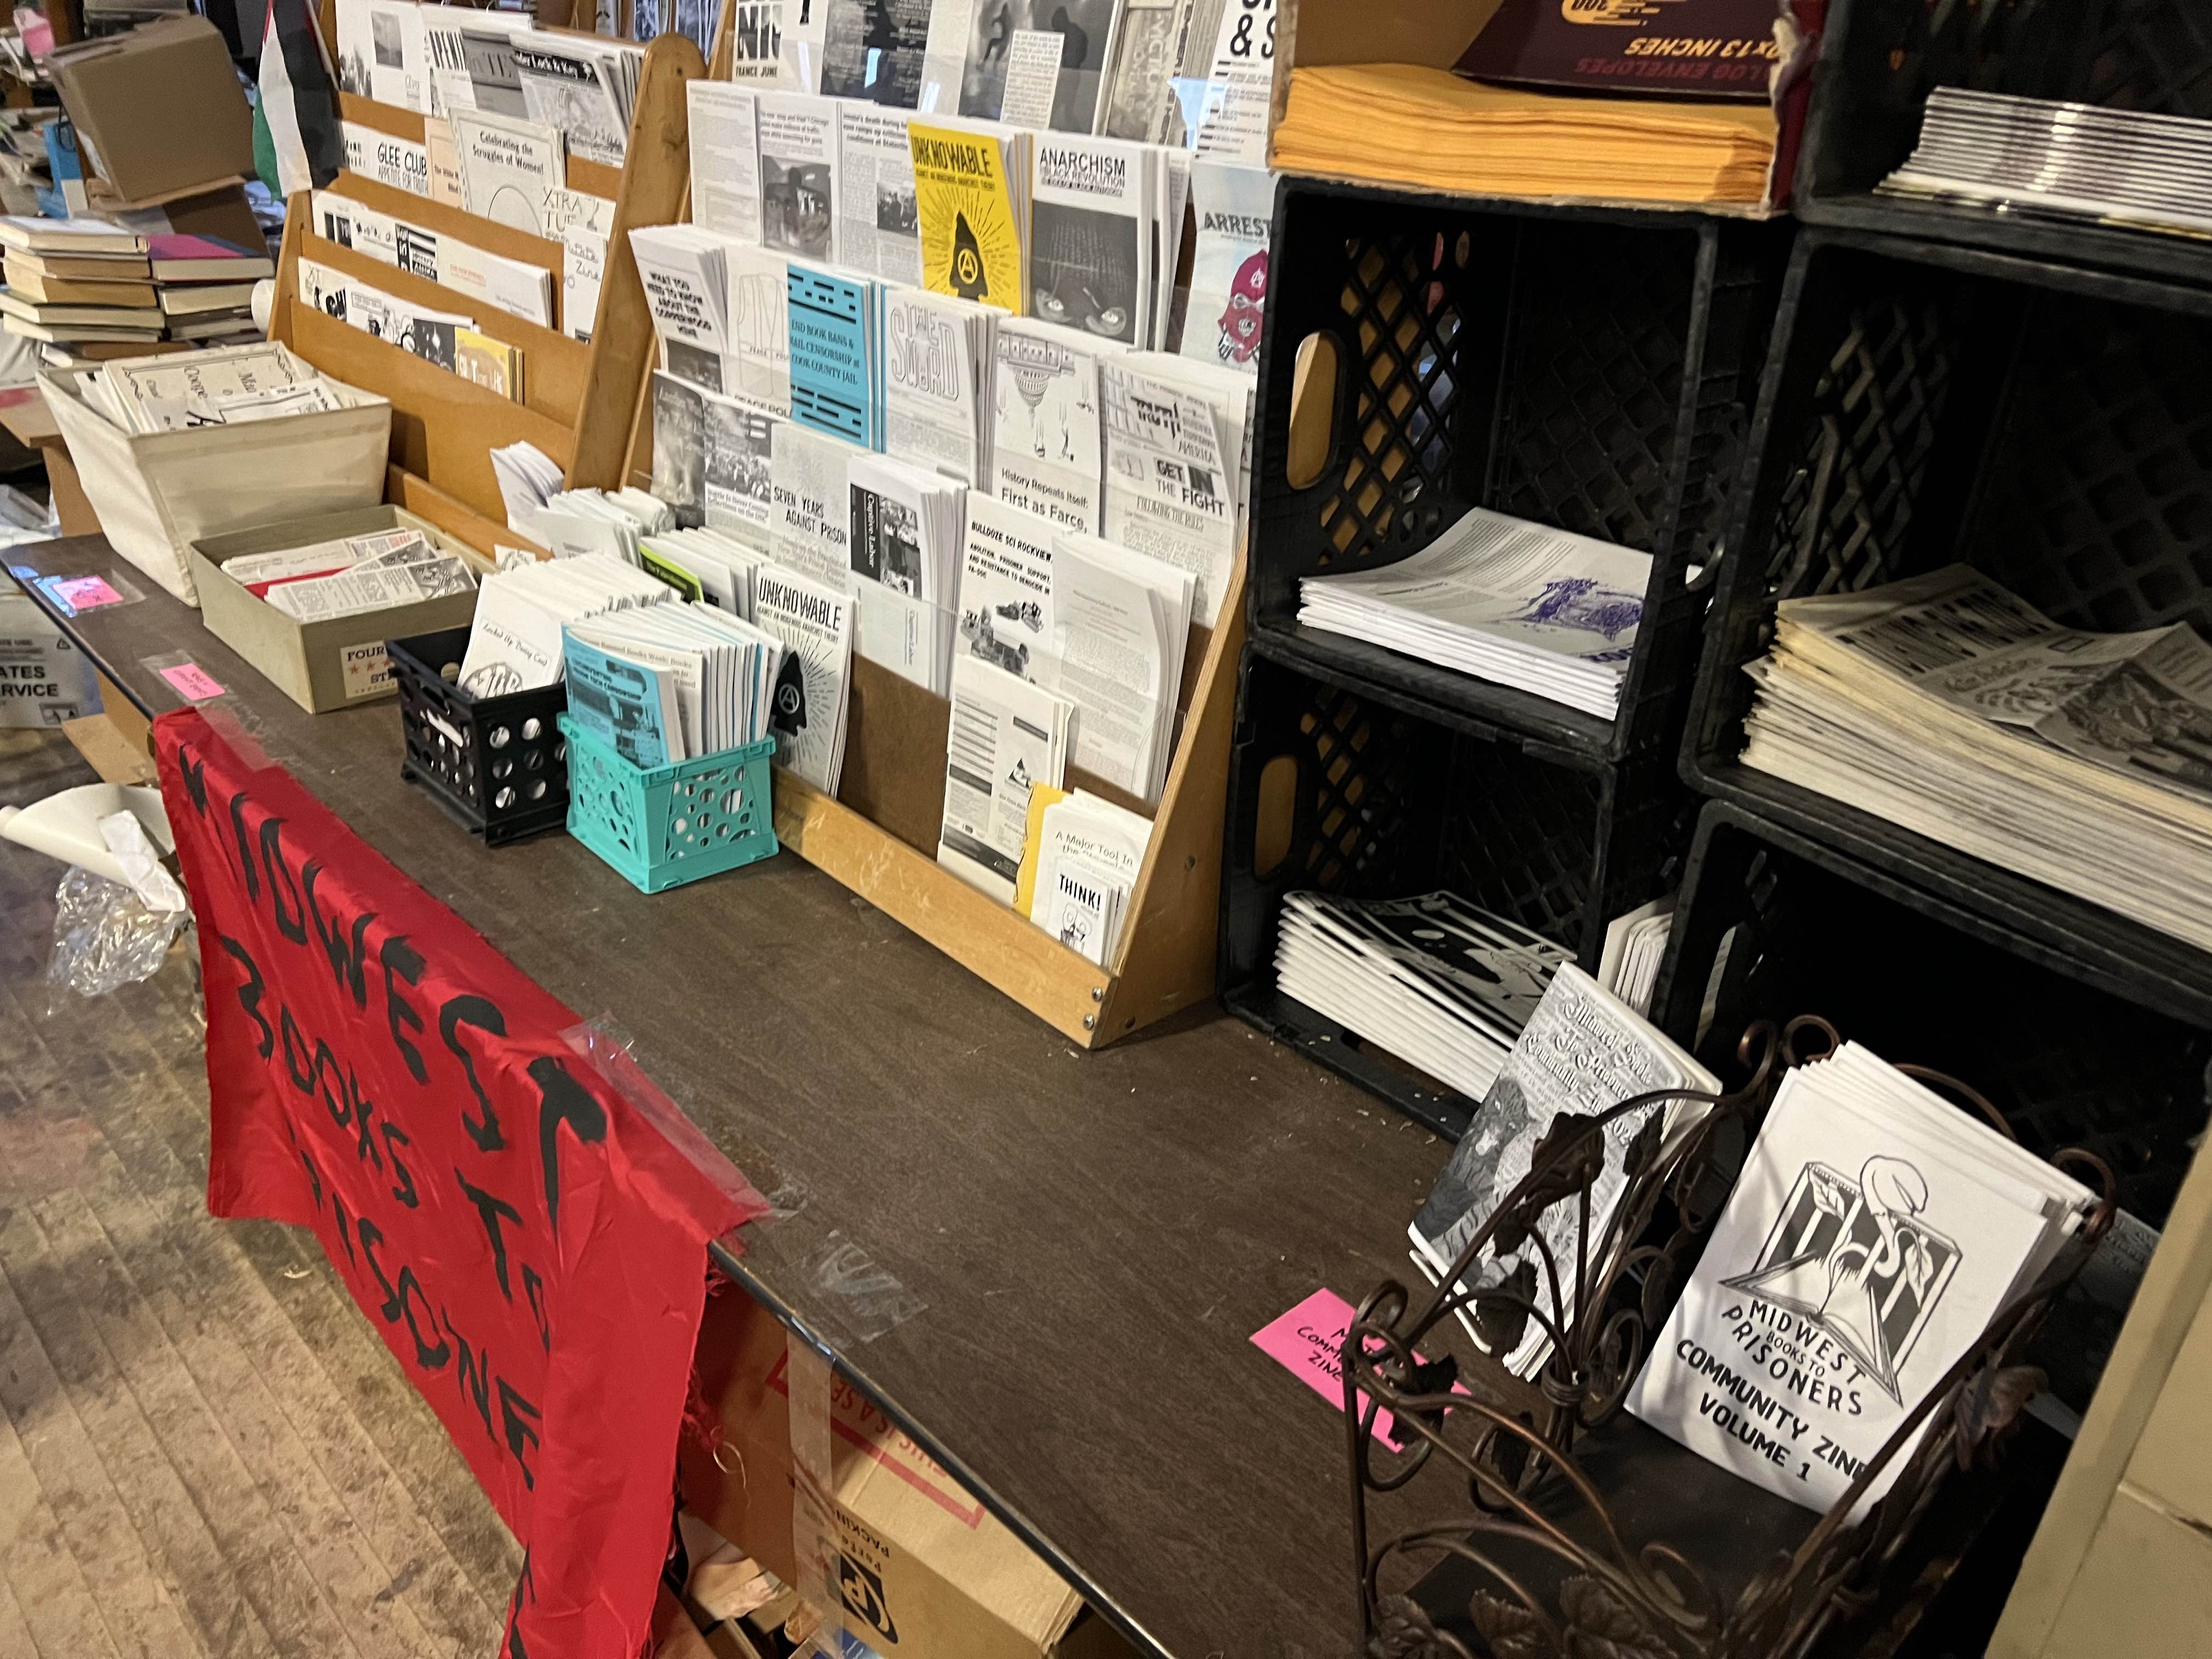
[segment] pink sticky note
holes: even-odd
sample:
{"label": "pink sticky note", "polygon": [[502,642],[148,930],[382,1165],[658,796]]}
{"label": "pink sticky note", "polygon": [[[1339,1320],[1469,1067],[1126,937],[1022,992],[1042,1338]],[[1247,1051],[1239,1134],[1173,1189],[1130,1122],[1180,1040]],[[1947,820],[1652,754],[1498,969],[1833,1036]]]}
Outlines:
{"label": "pink sticky note", "polygon": [[[1340,1411],[1343,1405],[1343,1377],[1338,1356],[1356,1311],[1352,1305],[1324,1287],[1252,1335],[1251,1341]],[[1388,1444],[1398,1445],[1391,1413],[1378,1410],[1372,1431]],[[1368,1396],[1359,1395],[1360,1409],[1364,1412]]]}
{"label": "pink sticky note", "polygon": [[53,580],[49,586],[53,595],[73,611],[79,611],[124,602],[124,596],[103,578],[95,575]]}
{"label": "pink sticky note", "polygon": [[187,701],[195,702],[224,696],[224,688],[195,663],[188,662],[159,670],[160,677]]}

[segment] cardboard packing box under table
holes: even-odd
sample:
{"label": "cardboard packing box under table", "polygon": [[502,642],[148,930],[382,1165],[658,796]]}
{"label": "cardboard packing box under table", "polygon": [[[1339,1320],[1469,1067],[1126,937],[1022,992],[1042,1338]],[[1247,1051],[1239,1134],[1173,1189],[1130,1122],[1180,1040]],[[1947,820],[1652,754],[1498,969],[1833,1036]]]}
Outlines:
{"label": "cardboard packing box under table", "polygon": [[703,1397],[717,1412],[725,1439],[713,1451],[687,1435],[678,1458],[684,1501],[714,1529],[803,1594],[800,1549],[812,1553],[823,1583],[842,1599],[845,1630],[886,1659],[1133,1659],[1133,1650],[1066,1583],[844,1379],[832,1371],[828,1399],[799,1403],[826,1416],[832,1491],[823,1498],[795,1477],[787,1328],[740,1289],[732,1286],[708,1298],[698,1343],[697,1373]]}

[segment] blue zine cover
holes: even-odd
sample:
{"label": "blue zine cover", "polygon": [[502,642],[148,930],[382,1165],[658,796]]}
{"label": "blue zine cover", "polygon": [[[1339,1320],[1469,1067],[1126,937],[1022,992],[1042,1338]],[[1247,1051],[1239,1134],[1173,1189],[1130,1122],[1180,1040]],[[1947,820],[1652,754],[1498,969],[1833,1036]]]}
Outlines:
{"label": "blue zine cover", "polygon": [[878,416],[881,401],[877,385],[875,354],[871,349],[876,284],[871,280],[846,278],[791,262],[787,270],[787,318],[791,396],[793,419],[817,429],[874,449],[882,447]]}
{"label": "blue zine cover", "polygon": [[659,673],[650,666],[611,656],[564,629],[564,654],[568,690],[568,711],[583,729],[641,770],[666,764],[668,744],[661,718],[662,701]]}

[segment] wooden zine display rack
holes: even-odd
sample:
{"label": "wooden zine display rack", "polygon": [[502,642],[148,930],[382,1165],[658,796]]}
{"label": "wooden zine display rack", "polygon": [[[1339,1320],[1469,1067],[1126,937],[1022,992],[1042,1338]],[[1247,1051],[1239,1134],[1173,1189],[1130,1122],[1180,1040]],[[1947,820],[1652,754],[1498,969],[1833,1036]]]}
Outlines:
{"label": "wooden zine display rack", "polygon": [[[833,799],[777,769],[773,795],[776,832],[781,846],[799,854],[1085,1048],[1100,1048],[1214,994],[1226,780],[1244,618],[1244,562],[1240,556],[1214,629],[1194,627],[1187,643],[1176,752],[1156,809],[1071,765],[1066,781],[1152,817],[1155,826],[1121,930],[1115,963],[1103,969],[937,864],[951,711],[949,702],[869,660],[852,660],[847,742],[838,792]],[[652,471],[651,373],[637,385],[623,481],[649,489]],[[725,4],[711,78],[729,79],[732,38]],[[688,181],[676,219],[690,219]]]}
{"label": "wooden zine display rack", "polygon": [[[683,211],[688,184],[688,116],[684,83],[704,74],[704,58],[688,39],[668,33],[651,43],[644,57],[625,166],[617,169],[572,156],[567,162],[568,186],[616,203],[598,312],[588,344],[330,241],[316,234],[305,193],[289,202],[269,334],[337,380],[390,398],[393,410],[387,499],[488,553],[495,542],[535,545],[507,528],[489,451],[527,440],[563,467],[569,487],[617,485],[638,389],[655,360],[655,337],[627,234],[631,227],[669,223]],[[512,400],[298,301],[298,262],[305,256],[410,301],[475,315],[478,330],[522,351],[525,399]],[[495,253],[548,270],[560,294],[562,245],[346,171],[330,186],[331,192]],[[424,139],[422,115],[341,92],[343,118],[418,144]],[[323,19],[326,38],[336,38],[328,7]]]}

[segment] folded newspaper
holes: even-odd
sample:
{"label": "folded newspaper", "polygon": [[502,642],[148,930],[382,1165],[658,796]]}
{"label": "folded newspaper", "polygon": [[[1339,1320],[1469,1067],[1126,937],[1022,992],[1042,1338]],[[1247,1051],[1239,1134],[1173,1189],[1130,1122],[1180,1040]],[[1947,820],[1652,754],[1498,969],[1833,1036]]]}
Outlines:
{"label": "folded newspaper", "polygon": [[1283,902],[1276,957],[1279,989],[1462,1093],[1480,1101],[1488,1091],[1558,969],[1571,954],[1541,936],[1441,890],[1405,899],[1357,900],[1308,891],[1290,893]]}
{"label": "folded newspaper", "polygon": [[1477,507],[1411,558],[1387,566],[1302,579],[1299,621],[1304,626],[1366,641],[1431,663],[1540,696],[1601,718],[1613,718],[1637,638],[1651,568],[1648,554]]}
{"label": "folded newspaper", "polygon": [[1864,592],[1783,602],[1771,655],[1747,667],[1759,689],[1747,721],[1743,763],[1875,814],[2020,874],[2074,893],[2203,948],[2212,948],[2212,649],[2185,623],[2120,635],[2063,627],[1978,571],[1957,565]]}

